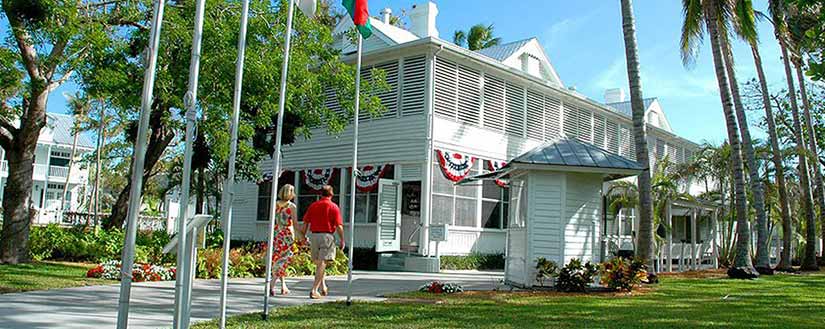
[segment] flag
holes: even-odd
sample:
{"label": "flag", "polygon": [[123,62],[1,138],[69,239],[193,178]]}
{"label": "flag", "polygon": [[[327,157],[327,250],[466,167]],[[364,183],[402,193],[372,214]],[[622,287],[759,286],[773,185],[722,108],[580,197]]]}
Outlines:
{"label": "flag", "polygon": [[343,0],[342,4],[346,9],[351,17],[355,26],[364,39],[369,38],[372,34],[372,29],[369,18],[367,0]]}
{"label": "flag", "polygon": [[298,0],[297,3],[298,8],[308,17],[312,18],[315,14],[317,5],[315,0]]}

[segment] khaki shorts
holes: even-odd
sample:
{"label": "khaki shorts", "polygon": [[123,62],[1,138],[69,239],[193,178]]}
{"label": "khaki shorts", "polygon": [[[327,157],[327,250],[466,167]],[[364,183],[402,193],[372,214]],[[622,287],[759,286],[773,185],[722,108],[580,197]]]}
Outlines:
{"label": "khaki shorts", "polygon": [[321,260],[330,261],[335,259],[336,251],[335,240],[333,234],[327,233],[310,233],[309,238],[312,261]]}

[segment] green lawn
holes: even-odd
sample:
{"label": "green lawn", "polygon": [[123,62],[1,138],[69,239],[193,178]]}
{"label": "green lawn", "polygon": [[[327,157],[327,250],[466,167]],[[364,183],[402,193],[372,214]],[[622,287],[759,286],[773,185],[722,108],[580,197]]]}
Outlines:
{"label": "green lawn", "polygon": [[[229,318],[228,326],[234,328],[486,328],[524,328],[547,327],[578,328],[685,328],[708,327],[743,328],[825,328],[825,273],[800,275],[778,275],[753,281],[738,281],[721,278],[663,278],[659,287],[629,296],[618,294],[586,295],[562,295],[554,293],[473,293],[437,298],[444,299],[438,304],[421,302],[422,294],[406,294],[410,302],[355,303],[351,308],[339,303],[283,308],[274,311],[268,322],[261,321],[258,313]],[[215,328],[213,322],[197,324],[196,328]]]}
{"label": "green lawn", "polygon": [[88,264],[57,262],[36,262],[29,264],[5,265],[0,265],[0,293],[6,293],[39,290],[62,288],[81,286],[107,284],[116,283],[117,281],[90,278],[86,278],[86,272],[95,265]]}

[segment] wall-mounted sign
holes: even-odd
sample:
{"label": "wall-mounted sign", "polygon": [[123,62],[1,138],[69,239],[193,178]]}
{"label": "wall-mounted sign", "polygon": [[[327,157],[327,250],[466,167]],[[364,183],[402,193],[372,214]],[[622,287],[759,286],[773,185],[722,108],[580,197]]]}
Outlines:
{"label": "wall-mounted sign", "polygon": [[439,225],[432,225],[429,230],[430,236],[430,240],[436,242],[440,242],[447,241],[449,234],[448,224],[441,224]]}

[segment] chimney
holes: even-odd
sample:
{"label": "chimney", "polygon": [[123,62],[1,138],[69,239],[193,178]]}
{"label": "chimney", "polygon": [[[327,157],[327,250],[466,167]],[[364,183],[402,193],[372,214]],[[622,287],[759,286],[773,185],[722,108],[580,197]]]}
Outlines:
{"label": "chimney", "polygon": [[389,7],[385,8],[380,12],[382,18],[382,22],[386,24],[390,24],[390,20],[392,13],[392,11]]}
{"label": "chimney", "polygon": [[606,104],[615,103],[626,102],[625,93],[622,88],[613,88],[605,90],[604,95],[604,100]]}
{"label": "chimney", "polygon": [[409,14],[410,23],[410,27],[409,31],[421,38],[434,37],[439,37],[439,33],[436,27],[436,18],[438,11],[436,4],[431,1],[427,1],[426,3],[422,4],[413,5],[412,9]]}

